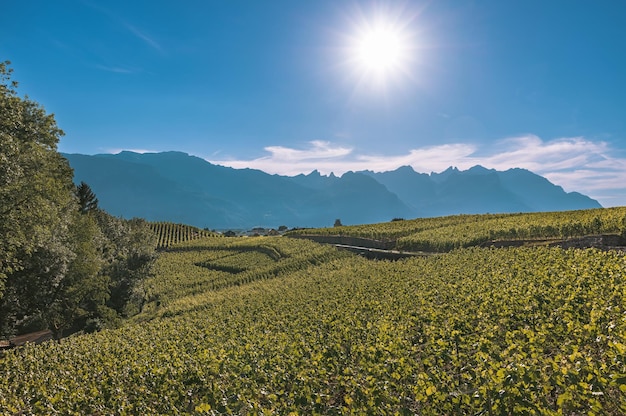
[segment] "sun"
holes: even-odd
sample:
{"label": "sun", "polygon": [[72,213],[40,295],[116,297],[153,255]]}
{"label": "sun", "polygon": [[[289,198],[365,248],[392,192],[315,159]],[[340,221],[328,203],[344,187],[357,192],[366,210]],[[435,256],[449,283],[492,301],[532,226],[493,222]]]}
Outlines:
{"label": "sun", "polygon": [[360,35],[355,43],[353,52],[356,65],[366,72],[370,72],[379,75],[387,75],[397,70],[402,66],[407,54],[407,47],[404,43],[401,34],[392,28],[381,26],[369,29]]}
{"label": "sun", "polygon": [[413,34],[408,31],[406,23],[379,13],[373,20],[362,19],[354,27],[353,33],[349,37],[347,48],[348,62],[352,68],[352,73],[357,76],[360,84],[368,84],[372,86],[385,86],[399,81],[408,75],[414,62],[415,48]]}

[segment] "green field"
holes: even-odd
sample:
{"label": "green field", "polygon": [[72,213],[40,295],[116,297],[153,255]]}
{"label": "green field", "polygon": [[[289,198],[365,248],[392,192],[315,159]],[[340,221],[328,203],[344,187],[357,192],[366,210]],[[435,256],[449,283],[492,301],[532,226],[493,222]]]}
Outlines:
{"label": "green field", "polygon": [[507,415],[511,414],[626,415],[626,258],[623,252],[542,247],[494,248],[465,247],[486,239],[511,238],[512,227],[519,238],[525,229],[529,238],[545,238],[553,231],[580,235],[599,232],[623,233],[626,208],[616,209],[519,216],[461,216],[314,231],[322,234],[332,232],[398,240],[409,247],[453,249],[445,254],[394,261],[373,261],[306,240],[278,237],[196,239],[172,246],[155,261],[154,276],[143,283],[145,301],[141,312],[120,328],[11,350],[0,359],[0,414],[294,414]]}
{"label": "green field", "polygon": [[291,231],[291,235],[342,235],[394,242],[397,249],[409,251],[426,251],[445,252],[455,248],[475,246],[494,240],[510,239],[529,240],[557,240],[588,235],[609,233],[620,234],[626,229],[626,207],[542,213],[498,214],[474,215],[460,215],[432,218],[422,218],[369,225],[348,226],[313,229],[303,229]]}

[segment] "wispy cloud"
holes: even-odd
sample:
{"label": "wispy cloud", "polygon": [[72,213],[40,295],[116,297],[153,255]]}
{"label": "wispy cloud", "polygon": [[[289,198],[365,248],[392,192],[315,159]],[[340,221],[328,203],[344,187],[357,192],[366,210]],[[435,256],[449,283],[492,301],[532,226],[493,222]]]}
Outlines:
{"label": "wispy cloud", "polygon": [[98,64],[94,64],[93,67],[100,70],[108,72],[116,73],[121,74],[131,74],[136,73],[141,71],[139,69],[120,66],[113,66]]}
{"label": "wispy cloud", "polygon": [[140,149],[120,148],[108,148],[102,150],[106,153],[115,154],[117,154],[123,151],[128,151],[141,154],[146,153],[155,153],[159,152],[158,150]]}
{"label": "wispy cloud", "polygon": [[340,147],[333,147],[330,142],[320,141],[312,141],[310,144],[310,148],[306,150],[300,150],[279,146],[270,146],[265,148],[265,150],[272,154],[270,158],[274,161],[285,162],[289,163],[294,160],[300,163],[307,162],[313,162],[325,159],[334,158],[339,158],[347,156],[352,152],[352,149]]}
{"label": "wispy cloud", "polygon": [[606,158],[608,151],[608,145],[604,142],[595,142],[586,140],[580,137],[561,139],[545,142],[535,135],[528,135],[502,140],[499,144],[500,153],[489,155],[486,159],[492,167],[498,169],[511,166],[512,162],[527,169],[535,171],[547,171],[569,169],[574,169]]}
{"label": "wispy cloud", "polygon": [[353,148],[337,146],[325,141],[312,141],[306,150],[289,148],[280,146],[270,146],[263,148],[269,155],[251,160],[209,160],[214,163],[237,168],[252,168],[283,175],[296,175],[300,173],[308,173],[313,170],[317,170],[324,174],[342,174],[348,171],[371,170],[381,172],[395,169],[400,166],[407,165],[413,166],[417,171],[433,171],[441,168],[452,160],[459,160],[475,151],[473,146],[464,144],[455,144],[438,146],[412,150],[406,155],[386,156],[356,154]]}
{"label": "wispy cloud", "polygon": [[122,24],[136,37],[141,40],[149,46],[154,49],[160,52],[163,52],[161,45],[155,41],[153,37],[149,36],[144,32],[140,30],[135,26],[128,23],[122,21]]}
{"label": "wispy cloud", "polygon": [[460,143],[458,144],[449,144],[413,149],[406,155],[387,156],[373,155],[360,155],[356,156],[356,160],[360,166],[359,170],[367,169],[379,172],[396,169],[400,166],[410,166],[419,172],[430,172],[443,170],[452,165],[458,166],[454,161],[461,161],[468,158],[476,151],[476,146],[469,144]]}
{"label": "wispy cloud", "polygon": [[588,140],[582,137],[564,138],[545,141],[533,134],[504,139],[488,146],[463,143],[452,143],[409,150],[406,154],[394,155],[380,155],[362,154],[353,148],[345,147],[324,141],[313,141],[304,149],[297,149],[280,146],[270,146],[265,148],[267,155],[253,160],[209,160],[213,163],[238,168],[252,168],[275,174],[292,175],[311,172],[316,169],[324,174],[334,173],[339,175],[348,171],[371,170],[379,172],[393,170],[404,165],[412,166],[417,172],[440,172],[452,165],[464,170],[479,164],[488,168],[505,170],[516,167],[526,169],[543,176],[568,191],[578,191],[597,199],[605,206],[626,205],[626,158],[614,156],[615,152],[606,142]]}
{"label": "wispy cloud", "polygon": [[128,30],[132,34],[139,39],[152,48],[163,53],[163,49],[159,43],[155,40],[153,36],[147,34],[144,30],[140,30],[137,26],[130,23],[121,16],[110,9],[100,4],[98,4],[89,0],[81,0],[81,3],[87,6],[110,19],[117,24],[122,26]]}

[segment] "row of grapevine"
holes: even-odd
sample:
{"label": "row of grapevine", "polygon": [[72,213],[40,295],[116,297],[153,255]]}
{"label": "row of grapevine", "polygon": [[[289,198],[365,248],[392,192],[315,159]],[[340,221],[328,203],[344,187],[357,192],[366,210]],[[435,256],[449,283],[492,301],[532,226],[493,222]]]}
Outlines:
{"label": "row of grapevine", "polygon": [[[163,254],[169,260],[160,264],[151,289],[160,303],[123,328],[15,350],[0,358],[0,412],[4,414],[418,414],[423,415],[464,414],[618,415],[626,413],[626,257],[616,252],[530,247],[503,249],[460,249],[445,255],[391,262],[371,262],[356,256],[331,253],[335,250],[303,240],[275,238],[229,240],[215,239],[191,242]],[[196,265],[200,262],[230,264],[239,255],[242,261],[260,261],[258,278],[242,285],[202,286],[199,270],[236,280],[255,268],[232,274]],[[261,272],[299,257],[302,261],[267,280]],[[183,290],[186,276],[197,283],[193,291]]]}
{"label": "row of grapevine", "polygon": [[422,218],[369,225],[348,226],[318,229],[306,229],[293,231],[289,234],[338,235],[369,238],[377,240],[395,240],[397,249],[415,251],[435,251],[444,252],[455,248],[472,246],[494,240],[511,239],[562,239],[602,233],[624,234],[626,229],[626,207],[545,213],[493,214],[475,215],[461,215],[433,218]]}
{"label": "row of grapevine", "polygon": [[161,306],[160,314],[166,311],[162,308],[174,300],[178,306],[176,313],[180,313],[180,305],[187,305],[190,297],[208,293],[212,296],[214,290],[243,285],[254,281],[277,277],[293,271],[304,270],[313,265],[319,264],[335,259],[348,257],[348,253],[340,252],[331,247],[304,241],[294,244],[292,240],[278,237],[261,237],[253,239],[245,238],[230,239],[212,238],[179,244],[168,251],[161,254],[154,267],[155,277],[144,284],[148,302],[145,308],[146,312],[153,309],[156,304]]}
{"label": "row of grapevine", "polygon": [[167,248],[178,243],[205,238],[218,235],[216,233],[192,226],[167,222],[153,222],[148,224],[157,237],[157,249]]}

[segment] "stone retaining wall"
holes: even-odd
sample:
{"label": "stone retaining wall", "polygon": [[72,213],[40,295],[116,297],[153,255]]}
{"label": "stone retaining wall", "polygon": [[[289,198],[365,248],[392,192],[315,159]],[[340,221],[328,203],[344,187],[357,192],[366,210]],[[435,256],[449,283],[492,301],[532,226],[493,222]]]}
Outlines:
{"label": "stone retaining wall", "polygon": [[293,238],[308,239],[320,243],[351,246],[387,250],[395,249],[396,241],[394,240],[384,241],[357,237],[343,236],[333,236],[311,235],[288,235],[288,237]]}

